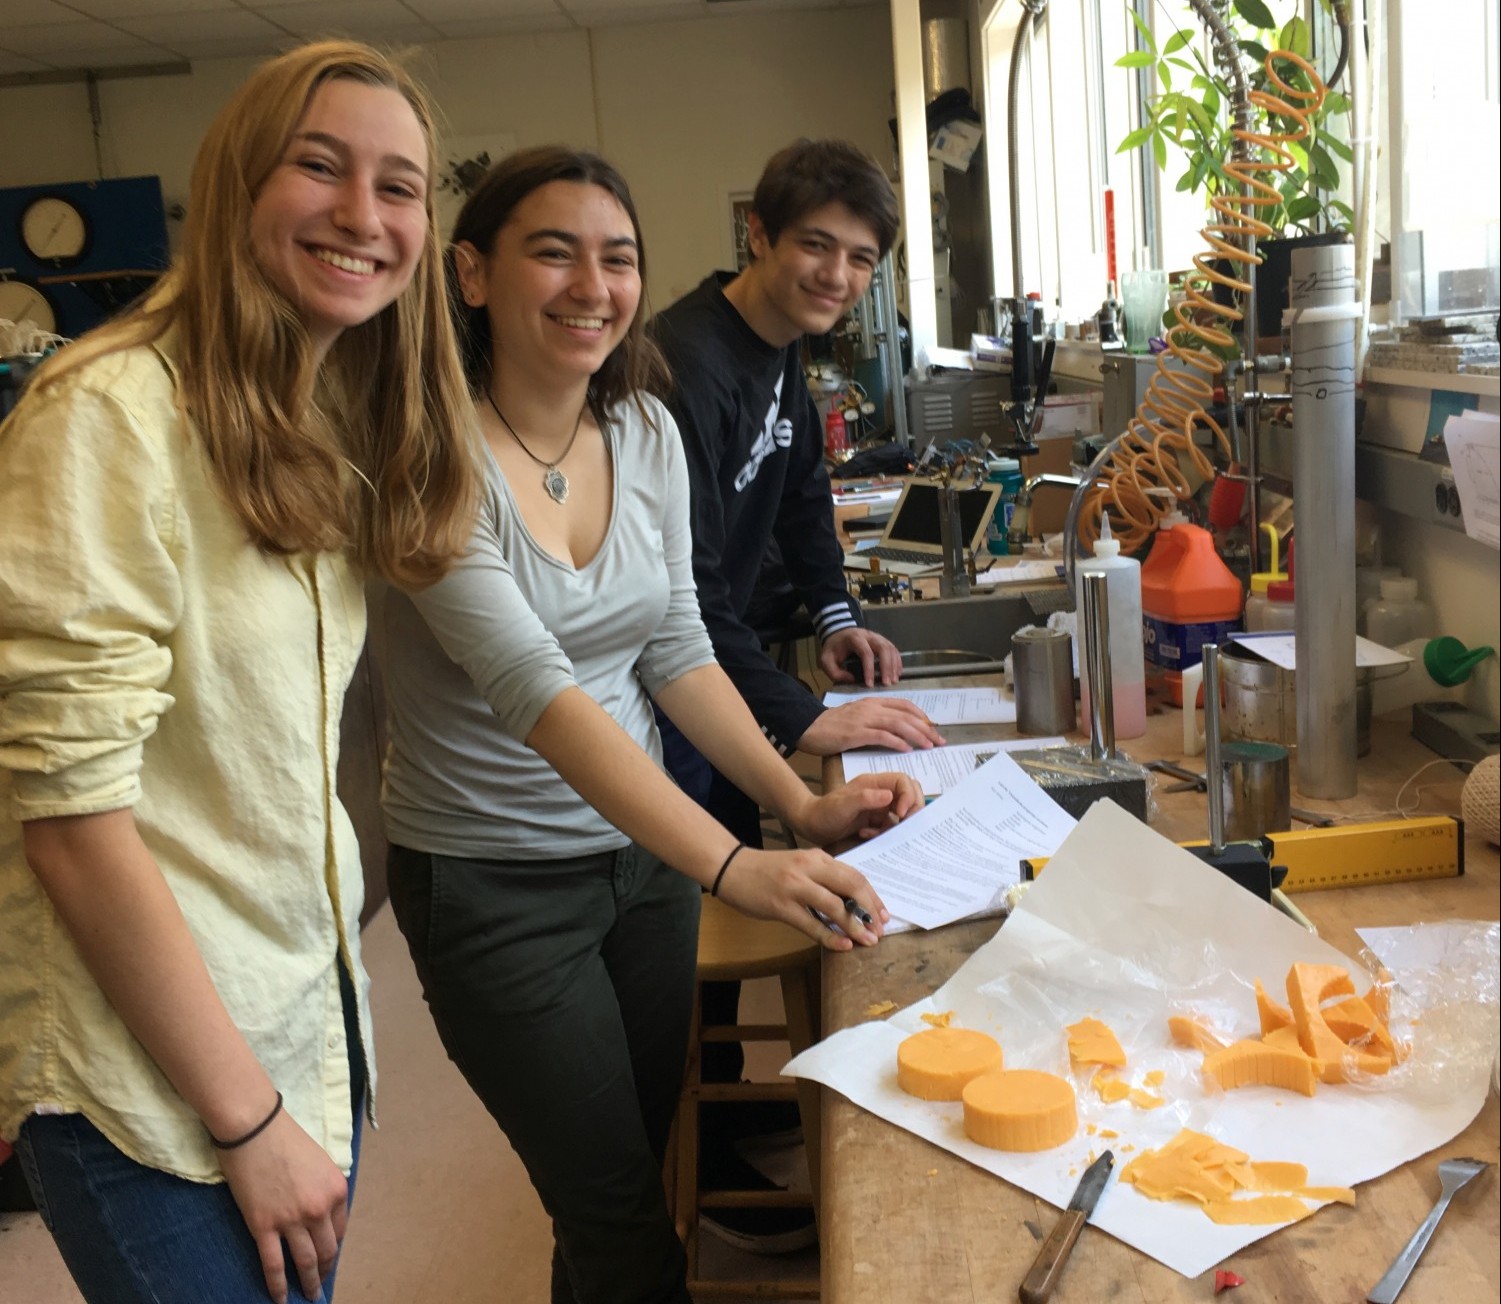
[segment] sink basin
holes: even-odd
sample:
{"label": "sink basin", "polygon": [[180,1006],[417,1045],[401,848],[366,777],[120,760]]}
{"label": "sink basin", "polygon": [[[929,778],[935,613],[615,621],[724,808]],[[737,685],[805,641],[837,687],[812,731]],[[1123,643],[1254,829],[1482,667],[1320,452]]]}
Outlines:
{"label": "sink basin", "polygon": [[982,594],[968,598],[925,600],[894,604],[872,604],[862,607],[867,627],[892,640],[903,654],[904,676],[914,677],[976,673],[996,673],[1010,650],[1012,633],[1027,625],[1044,624],[1047,616],[1038,614],[1022,592]]}

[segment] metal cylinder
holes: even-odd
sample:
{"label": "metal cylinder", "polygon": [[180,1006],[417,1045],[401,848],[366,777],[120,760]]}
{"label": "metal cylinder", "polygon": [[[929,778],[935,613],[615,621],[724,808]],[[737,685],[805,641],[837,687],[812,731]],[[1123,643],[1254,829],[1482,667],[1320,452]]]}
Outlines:
{"label": "metal cylinder", "polygon": [[1291,825],[1289,753],[1285,747],[1268,742],[1225,742],[1220,749],[1222,802],[1225,809],[1225,838],[1231,841],[1255,840],[1273,832],[1286,831]]}
{"label": "metal cylinder", "polygon": [[1298,787],[1307,796],[1338,800],[1356,795],[1357,750],[1355,548],[1355,333],[1359,311],[1351,245],[1345,244],[1293,250],[1288,321],[1291,335],[1294,467],[1294,520],[1297,542],[1296,619]]}
{"label": "metal cylinder", "polygon": [[1085,669],[1088,684],[1091,758],[1096,760],[1113,758],[1116,754],[1110,651],[1108,576],[1098,573],[1085,575],[1082,580],[1085,662]]}
{"label": "metal cylinder", "polygon": [[1222,773],[1221,718],[1221,695],[1219,649],[1217,644],[1209,643],[1201,648],[1205,710],[1205,749],[1210,849],[1213,856],[1222,854],[1225,847],[1225,820],[1223,788],[1214,778]]}
{"label": "metal cylinder", "polygon": [[970,66],[967,19],[963,18],[934,18],[925,20],[922,25],[922,46],[925,100],[929,103],[940,94],[951,89],[970,87]]}
{"label": "metal cylinder", "polygon": [[1034,627],[1019,631],[1012,636],[1012,677],[1017,709],[1018,733],[1029,736],[1063,734],[1073,729],[1075,722],[1073,694],[1072,639],[1067,631]]}

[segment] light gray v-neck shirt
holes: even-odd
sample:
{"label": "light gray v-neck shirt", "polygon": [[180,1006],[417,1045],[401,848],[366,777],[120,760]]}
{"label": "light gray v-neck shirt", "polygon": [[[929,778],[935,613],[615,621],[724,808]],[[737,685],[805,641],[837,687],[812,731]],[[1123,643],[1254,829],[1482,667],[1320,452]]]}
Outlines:
{"label": "light gray v-neck shirt", "polygon": [[597,556],[580,569],[549,554],[531,537],[495,458],[486,456],[486,488],[470,553],[443,580],[411,595],[382,584],[372,594],[370,625],[388,694],[391,734],[383,796],[387,835],[397,844],[434,854],[486,859],[561,859],[619,848],[629,840],[593,810],[523,741],[554,697],[575,683],[592,698],[660,765],[662,752],[649,698],[676,678],[715,659],[700,617],[693,580],[687,471],[678,430],[664,406],[647,397],[653,429],[630,400],[615,407],[603,430],[615,476],[610,524]]}

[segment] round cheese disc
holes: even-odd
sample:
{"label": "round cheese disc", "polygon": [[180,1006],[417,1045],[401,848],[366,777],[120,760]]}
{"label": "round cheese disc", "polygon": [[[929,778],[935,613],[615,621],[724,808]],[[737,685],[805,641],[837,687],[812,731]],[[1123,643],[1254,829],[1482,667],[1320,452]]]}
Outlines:
{"label": "round cheese disc", "polygon": [[907,1037],[898,1047],[897,1062],[898,1084],[907,1092],[924,1100],[955,1101],[960,1100],[966,1084],[977,1075],[1002,1066],[1002,1049],[995,1039],[982,1032],[955,1027],[933,1027]]}
{"label": "round cheese disc", "polygon": [[965,1134],[978,1144],[1004,1151],[1035,1152],[1059,1146],[1074,1136],[1078,1125],[1075,1094],[1070,1082],[1056,1075],[1027,1068],[986,1073],[971,1079],[962,1092]]}

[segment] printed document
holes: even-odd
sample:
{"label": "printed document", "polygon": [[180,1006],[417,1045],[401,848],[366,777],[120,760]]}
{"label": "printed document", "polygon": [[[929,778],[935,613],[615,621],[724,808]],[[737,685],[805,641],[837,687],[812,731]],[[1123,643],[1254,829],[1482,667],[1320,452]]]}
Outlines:
{"label": "printed document", "polygon": [[870,842],[840,855],[839,860],[864,872],[893,916],[923,928],[932,928],[996,908],[1006,889],[1020,881],[1020,860],[1054,853],[1076,824],[1006,753],[999,753],[928,806]]}
{"label": "printed document", "polygon": [[910,775],[920,783],[926,796],[934,797],[957,785],[999,752],[1032,749],[1064,745],[1063,737],[1047,738],[1021,738],[945,746],[901,752],[879,749],[844,752],[841,757],[846,782],[861,774],[898,772]]}
{"label": "printed document", "polygon": [[826,707],[836,707],[850,702],[873,697],[901,698],[913,702],[936,725],[958,725],[1012,723],[1016,721],[1016,707],[1014,697],[1010,691],[994,686],[973,686],[961,688],[915,690],[911,689],[831,690],[824,696],[823,703]]}

